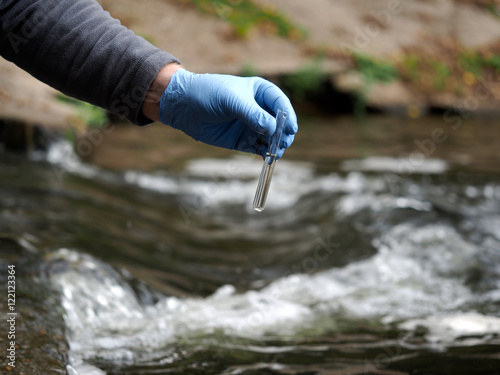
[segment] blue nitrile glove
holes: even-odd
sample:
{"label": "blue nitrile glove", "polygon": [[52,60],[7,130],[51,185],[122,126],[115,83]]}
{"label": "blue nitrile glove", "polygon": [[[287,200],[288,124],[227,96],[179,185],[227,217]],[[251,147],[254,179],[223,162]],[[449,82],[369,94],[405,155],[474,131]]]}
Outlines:
{"label": "blue nitrile glove", "polygon": [[181,68],[171,76],[170,81],[161,98],[159,114],[162,123],[169,125],[184,132],[196,140],[215,146],[257,154],[265,156],[269,140],[276,128],[276,121],[274,117],[279,108],[289,113],[285,126],[281,142],[281,147],[278,157],[282,156],[284,149],[290,146],[298,129],[296,115],[288,98],[278,87],[270,82],[258,77],[238,77],[229,75],[211,74],[195,74]]}

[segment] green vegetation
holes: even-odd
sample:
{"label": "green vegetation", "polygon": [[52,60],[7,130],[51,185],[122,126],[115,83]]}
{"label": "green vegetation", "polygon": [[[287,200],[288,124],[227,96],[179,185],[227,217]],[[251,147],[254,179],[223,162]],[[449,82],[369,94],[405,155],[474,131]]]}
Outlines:
{"label": "green vegetation", "polygon": [[379,60],[374,59],[366,55],[358,54],[354,54],[354,61],[356,65],[357,70],[362,74],[363,80],[365,84],[369,85],[373,83],[389,83],[399,78],[399,73],[396,67],[390,63],[385,61]]}
{"label": "green vegetation", "polygon": [[246,77],[250,77],[257,76],[259,75],[258,71],[254,64],[249,62],[244,64],[241,69],[239,75]]}
{"label": "green vegetation", "polygon": [[496,70],[497,73],[500,73],[500,55],[495,55],[495,54],[491,56],[486,60],[486,65]]}
{"label": "green vegetation", "polygon": [[246,36],[251,29],[257,26],[274,34],[284,37],[294,39],[300,39],[306,36],[306,31],[302,28],[295,25],[283,14],[273,7],[261,5],[257,4],[250,0],[188,0],[195,5],[197,9],[205,13],[216,15],[230,23],[234,28],[237,36],[242,37]]}
{"label": "green vegetation", "polygon": [[411,53],[410,55],[404,57],[399,67],[401,77],[414,84],[416,84],[425,91],[430,89],[440,91],[446,90],[447,88],[448,78],[452,76],[454,72],[450,64],[445,61],[433,58],[423,58]]}
{"label": "green vegetation", "polygon": [[478,53],[474,52],[464,52],[458,56],[458,60],[459,66],[465,70],[470,72],[474,74],[475,76],[479,76],[483,67],[483,59]]}
{"label": "green vegetation", "polygon": [[410,81],[414,83],[418,81],[420,76],[420,58],[415,55],[411,54],[407,55],[403,58],[400,70],[402,76],[406,76]]}
{"label": "green vegetation", "polygon": [[298,101],[304,100],[307,94],[316,92],[325,81],[327,79],[326,75],[318,62],[314,62],[297,70],[297,71],[283,77],[281,83],[286,94]]}
{"label": "green vegetation", "polygon": [[[399,81],[408,86],[409,90],[426,95],[430,95],[446,91],[458,96],[462,96],[471,92],[480,81],[480,77],[495,72],[500,76],[500,55],[492,52],[473,52],[454,49],[449,49],[439,57],[410,52],[396,61],[381,60],[365,54],[352,54],[353,69],[359,74],[360,81],[352,83],[357,84],[357,88],[355,92],[354,112],[361,119],[366,112],[367,99],[373,86],[377,84],[384,84]],[[291,74],[283,76],[279,83],[287,95],[298,102],[313,99],[329,80],[328,74],[322,69],[321,55],[314,61]],[[250,65],[245,67],[245,71],[255,73]]]}
{"label": "green vegetation", "polygon": [[490,3],[485,5],[485,9],[495,16],[499,18],[500,18],[500,8],[495,5],[496,4]]}
{"label": "green vegetation", "polygon": [[415,54],[409,54],[403,58],[398,66],[401,78],[406,81],[416,85],[423,91],[442,91],[450,88],[449,85],[449,78],[453,76],[454,72],[451,65],[446,61],[428,57],[424,58]]}
{"label": "green vegetation", "polygon": [[413,87],[424,93],[431,93],[437,91],[448,91],[460,96],[468,91],[467,87],[474,87],[480,77],[492,71],[500,74],[500,55],[490,52],[466,51],[449,50],[439,58],[419,55],[415,53],[411,53],[403,57],[398,64],[398,69],[403,80],[415,86]]}
{"label": "green vegetation", "polygon": [[73,120],[77,124],[70,124],[73,126],[86,126],[90,128],[101,128],[107,125],[109,121],[105,110],[101,108],[88,103],[67,96],[62,94],[60,94],[55,97],[61,101],[67,103],[71,105],[75,108],[75,115]]}
{"label": "green vegetation", "polygon": [[447,78],[451,75],[451,70],[445,62],[438,60],[433,60],[428,64],[430,65],[431,75],[433,78],[433,88],[439,91],[445,90],[446,86],[446,82]]}
{"label": "green vegetation", "polygon": [[362,85],[360,89],[356,94],[356,101],[354,104],[354,112],[358,119],[362,119],[366,112],[367,96],[373,84],[378,83],[389,83],[394,81],[399,78],[399,73],[396,67],[389,62],[375,59],[367,55],[359,54],[353,54],[354,61],[357,71],[361,74],[362,80]]}
{"label": "green vegetation", "polygon": [[477,52],[468,51],[461,53],[458,57],[458,61],[461,68],[472,73],[477,77],[480,76],[482,71],[489,68],[494,70],[500,73],[500,55],[495,54],[491,54],[486,56]]}

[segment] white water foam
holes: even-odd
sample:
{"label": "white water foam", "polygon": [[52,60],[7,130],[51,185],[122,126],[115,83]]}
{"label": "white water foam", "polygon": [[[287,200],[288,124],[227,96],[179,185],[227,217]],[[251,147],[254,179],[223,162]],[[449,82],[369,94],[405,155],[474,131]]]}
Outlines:
{"label": "white water foam", "polygon": [[363,159],[356,159],[346,160],[341,163],[341,169],[349,171],[386,172],[399,173],[404,175],[409,174],[438,174],[446,172],[449,167],[447,162],[441,159],[425,158],[423,154],[419,154],[418,158],[410,156],[398,158],[377,156],[368,157]]}
{"label": "white water foam", "polygon": [[[123,174],[124,182],[144,189],[174,196],[188,206],[192,206],[201,211],[215,208],[226,205],[243,205],[250,211],[262,165],[261,157],[253,155],[238,155],[227,159],[195,159],[188,163],[185,170],[176,174],[164,172],[148,173],[130,170]],[[293,162],[282,159],[277,162],[265,210],[281,210],[293,207],[305,195],[317,192],[341,192],[350,193],[343,202],[345,210],[349,211],[349,205],[363,206],[391,182],[383,179],[369,179],[356,170],[392,171],[399,160],[385,157],[374,157],[360,160],[346,161],[343,165],[345,170],[351,170],[345,179],[335,173],[319,176],[314,174],[313,166],[305,162]],[[111,178],[109,172],[81,161],[68,141],[60,140],[53,143],[44,155],[36,154],[32,155],[34,159],[43,159],[52,164],[56,174],[60,179],[67,172],[87,178],[100,178],[110,180],[120,180],[118,175]],[[447,169],[441,160],[424,159],[413,173],[434,173]],[[429,209],[419,202],[409,200],[405,203],[400,199],[399,204],[407,204],[417,209]],[[355,194],[363,192],[363,196]],[[360,201],[365,198],[366,202]]]}
{"label": "white water foam", "polygon": [[[262,166],[262,160],[254,156],[238,156],[228,159],[198,159],[192,161],[186,166],[186,170],[178,175],[165,174],[161,172],[152,174],[134,171],[128,171],[125,175],[125,181],[145,189],[179,196],[188,205],[201,206],[205,209],[225,205],[239,205],[250,206],[257,187],[259,177]],[[309,164],[280,160],[276,165],[270,190],[265,209],[281,209],[291,207],[305,194],[318,189],[318,181],[313,178],[313,169]]]}
{"label": "white water foam", "polygon": [[[176,174],[164,172],[148,173],[130,170],[123,174],[124,182],[141,188],[175,196],[188,205],[199,207],[206,209],[226,205],[243,205],[250,209],[257,185],[262,165],[262,158],[254,155],[243,156],[237,155],[227,159],[197,159],[190,162],[184,171]],[[312,182],[313,170],[310,164],[280,160],[276,166],[266,208],[271,210],[292,207],[302,195],[317,188],[318,181]],[[31,156],[35,160],[45,160],[51,164],[59,180],[63,178],[66,172],[88,178],[105,178],[109,180],[119,180],[118,175],[109,179],[111,173],[81,161],[75,152],[71,143],[65,140],[60,140],[51,144],[47,152],[43,154],[35,153]]]}
{"label": "white water foam", "polygon": [[[389,229],[373,241],[378,253],[370,258],[351,263],[342,268],[326,270],[312,275],[298,274],[280,278],[261,290],[238,294],[232,285],[225,285],[208,298],[187,298],[165,297],[153,306],[142,306],[131,288],[112,267],[88,255],[65,249],[50,254],[51,260],[63,260],[69,264],[68,270],[52,275],[52,281],[60,289],[71,350],[72,364],[77,368],[87,368],[84,362],[87,358],[123,362],[134,362],[141,353],[158,351],[184,340],[208,334],[257,338],[267,335],[282,337],[311,327],[320,332],[318,325],[326,317],[372,318],[387,321],[403,321],[400,328],[411,330],[419,326],[428,327],[430,341],[447,344],[464,335],[500,334],[500,317],[482,315],[467,307],[483,300],[500,303],[500,283],[498,279],[481,294],[467,285],[464,275],[475,269],[482,270],[482,249],[465,240],[455,228],[446,223],[415,225],[410,222],[402,222]],[[280,161],[277,165],[266,209],[276,210],[295,206],[305,195],[317,192],[342,193],[336,202],[336,215],[343,216],[348,220],[364,210],[375,213],[394,208],[410,208],[417,211],[432,211],[432,204],[419,198],[419,186],[409,186],[416,197],[394,195],[387,192],[387,183],[382,177],[371,178],[353,170],[344,177],[334,173],[316,177],[310,165]],[[188,165],[185,173],[177,175],[127,172],[124,178],[127,183],[189,200],[198,197],[208,198],[206,207],[216,208],[221,205],[251,203],[262,163],[257,157],[239,160],[197,160]],[[487,233],[492,233],[485,244],[498,253],[498,215],[479,218]],[[84,163],[66,164],[64,154],[56,153],[48,160],[73,172],[92,177],[97,168],[87,174]],[[469,188],[466,193],[475,197],[481,195],[496,202],[500,188],[494,183],[481,190]],[[491,265],[500,276],[500,264]]]}
{"label": "white water foam", "polygon": [[64,173],[68,172],[88,178],[95,178],[99,172],[99,169],[91,165],[82,162],[78,156],[74,151],[72,144],[70,142],[61,139],[52,143],[49,147],[46,153],[42,154],[37,152],[31,155],[32,159],[37,160],[41,160],[43,159],[52,164],[57,177],[61,179]]}
{"label": "white water foam", "polygon": [[428,341],[432,344],[438,345],[449,344],[466,346],[482,344],[486,335],[492,337],[500,333],[500,318],[497,317],[487,316],[474,312],[466,312],[464,313],[452,313],[435,316],[430,316],[420,319],[411,319],[399,325],[401,329],[408,330],[416,330],[420,327],[425,327],[428,331],[426,336]]}
{"label": "white water foam", "polygon": [[421,324],[430,328],[430,340],[448,344],[452,339],[468,333],[481,334],[500,334],[500,318],[467,311],[456,313],[482,297],[464,284],[462,275],[478,261],[477,250],[465,241],[451,227],[431,225],[418,228],[404,223],[395,227],[381,238],[378,253],[371,258],[352,263],[343,268],[326,270],[313,275],[297,274],[281,278],[261,290],[238,294],[232,285],[225,285],[208,298],[187,298],[165,297],[153,306],[141,306],[127,283],[109,266],[87,255],[64,249],[51,254],[52,259],[63,259],[70,264],[69,271],[53,275],[52,280],[61,291],[66,322],[70,335],[71,349],[76,362],[94,358],[125,362],[136,360],[140,352],[159,350],[180,341],[220,332],[227,336],[258,338],[268,335],[282,337],[299,333],[310,328],[321,331],[317,324],[327,317],[331,319],[346,317],[353,319],[375,318],[385,321],[408,321],[400,327],[411,330]]}

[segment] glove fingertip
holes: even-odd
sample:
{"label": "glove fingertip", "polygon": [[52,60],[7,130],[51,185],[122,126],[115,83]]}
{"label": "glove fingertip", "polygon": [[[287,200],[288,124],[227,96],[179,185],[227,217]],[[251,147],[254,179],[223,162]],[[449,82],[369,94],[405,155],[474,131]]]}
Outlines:
{"label": "glove fingertip", "polygon": [[283,156],[285,149],[283,148],[281,148],[278,153],[277,156],[277,160],[278,160]]}
{"label": "glove fingertip", "polygon": [[280,144],[280,147],[283,148],[288,148],[293,143],[295,135],[293,134],[284,134],[282,137]]}
{"label": "glove fingertip", "polygon": [[289,111],[289,115],[286,122],[285,123],[285,128],[284,130],[286,134],[294,134],[298,132],[298,127],[297,118],[292,108],[291,114]]}
{"label": "glove fingertip", "polygon": [[260,108],[256,121],[257,126],[253,129],[260,134],[265,135],[271,135],[275,132],[276,128],[276,122],[274,118],[268,113],[261,109]]}

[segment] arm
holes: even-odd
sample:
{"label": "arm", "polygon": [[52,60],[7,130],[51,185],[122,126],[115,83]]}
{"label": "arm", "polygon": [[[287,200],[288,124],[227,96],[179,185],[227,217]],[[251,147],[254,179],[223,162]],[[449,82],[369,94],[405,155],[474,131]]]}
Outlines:
{"label": "arm", "polygon": [[142,125],[157,120],[181,130],[195,139],[215,146],[264,155],[270,138],[275,129],[274,115],[279,107],[289,112],[279,155],[292,144],[297,128],[297,120],[289,100],[278,87],[259,77],[247,78],[213,74],[194,74],[182,69],[178,60],[170,54],[155,47],[123,26],[100,7],[96,0],[3,0],[0,4],[0,54],[42,81],[69,95],[102,107],[124,116],[135,124]]}
{"label": "arm", "polygon": [[164,66],[159,72],[154,79],[145,97],[142,107],[142,112],[144,116],[154,121],[160,121],[159,111],[160,109],[160,103],[162,95],[170,82],[171,76],[178,70],[182,68],[182,66],[175,63],[171,63]]}
{"label": "arm", "polygon": [[[154,79],[165,65],[179,62],[175,57],[155,47],[123,26],[107,12],[94,0],[3,0],[0,4],[0,54],[40,80],[69,95],[102,107],[124,116],[132,122],[140,125],[148,123],[156,118],[142,115],[141,108],[148,93]],[[149,105],[145,104],[144,109],[149,113]]]}

